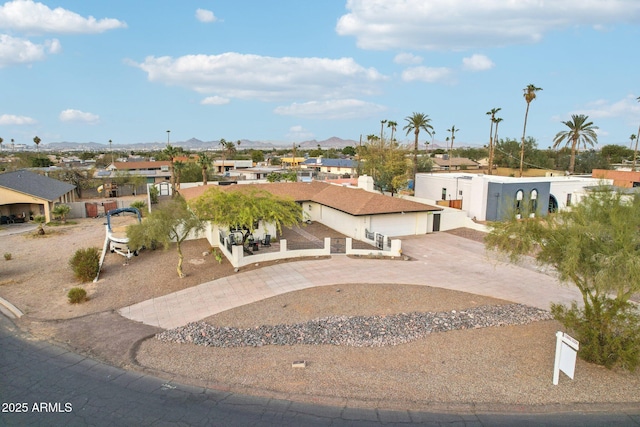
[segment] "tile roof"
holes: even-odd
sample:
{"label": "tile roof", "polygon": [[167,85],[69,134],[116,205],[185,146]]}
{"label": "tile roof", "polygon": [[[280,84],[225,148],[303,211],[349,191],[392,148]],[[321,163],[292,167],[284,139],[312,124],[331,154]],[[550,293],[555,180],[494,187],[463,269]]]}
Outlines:
{"label": "tile roof", "polygon": [[351,188],[315,181],[308,183],[299,182],[291,183],[247,184],[227,186],[210,185],[187,188],[180,191],[184,198],[188,200],[196,198],[203,194],[210,187],[216,187],[223,191],[240,191],[263,190],[278,196],[291,198],[298,202],[315,202],[355,216],[361,215],[384,214],[407,212],[417,212],[440,211],[442,208],[403,199],[366,191],[362,189]]}
{"label": "tile roof", "polygon": [[0,186],[12,190],[37,197],[48,201],[52,201],[56,200],[63,195],[77,188],[73,185],[37,174],[26,170],[19,170],[17,171],[0,174]]}

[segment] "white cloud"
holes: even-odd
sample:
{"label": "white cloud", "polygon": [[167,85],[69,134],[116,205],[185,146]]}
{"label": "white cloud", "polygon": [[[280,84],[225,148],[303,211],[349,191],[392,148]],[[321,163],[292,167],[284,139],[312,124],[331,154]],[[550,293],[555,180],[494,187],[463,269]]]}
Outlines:
{"label": "white cloud", "polygon": [[313,101],[302,103],[293,103],[288,106],[282,106],[278,107],[274,110],[275,114],[309,118],[334,119],[350,119],[368,117],[373,117],[386,110],[383,106],[355,99],[337,99],[339,100]]}
{"label": "white cloud", "polygon": [[94,114],[73,109],[68,109],[61,112],[59,116],[59,119],[64,122],[79,122],[91,124],[95,124],[99,122],[99,116]]}
{"label": "white cloud", "polygon": [[8,35],[0,34],[0,68],[10,65],[29,63],[45,60],[46,52],[51,53],[59,53],[61,49],[58,39],[48,40],[42,44],[36,44],[26,39],[12,37]]}
{"label": "white cloud", "polygon": [[14,0],[6,3],[0,7],[0,28],[20,31],[33,34],[50,33],[98,33],[119,28],[126,28],[126,23],[115,19],[106,18],[98,20],[92,16],[86,18],[76,13],[60,7],[53,9],[42,3],[29,0]]}
{"label": "white cloud", "polygon": [[[583,109],[579,109],[568,114],[583,114],[588,116],[592,120],[596,119],[619,118],[623,118],[635,121],[640,118],[640,104],[636,99],[637,97],[633,95],[629,95],[620,100],[612,102],[608,100],[598,100],[588,103]],[[568,120],[568,118],[564,118],[563,120]]]}
{"label": "white cloud", "polygon": [[230,103],[230,99],[218,96],[210,96],[212,97],[207,97],[203,99],[200,103],[203,105],[222,105]]}
{"label": "white cloud", "polygon": [[196,10],[195,16],[197,20],[201,22],[206,23],[216,22],[218,19],[214,14],[213,12],[208,10],[202,9],[200,9],[200,8]]}
{"label": "white cloud", "polygon": [[336,28],[337,33],[344,36],[356,36],[358,47],[375,50],[403,49],[444,50],[461,50],[538,42],[546,33],[581,26],[598,28],[617,23],[627,23],[636,24],[640,18],[640,2],[625,0],[592,1],[578,0],[557,0],[544,2],[540,0],[486,0],[480,1],[458,0],[348,0],[346,8],[350,11],[339,19]]}
{"label": "white cloud", "polygon": [[377,83],[387,78],[374,69],[362,67],[351,58],[330,59],[325,58],[271,57],[230,52],[217,55],[189,55],[176,58],[168,57],[147,57],[144,62],[135,65],[147,73],[149,81],[154,82],[185,87],[203,94],[215,93],[219,96],[227,98],[256,99],[266,101],[296,99],[329,99],[357,95],[370,95],[378,92]]}
{"label": "white cloud", "polygon": [[6,114],[2,114],[4,115],[0,115],[0,125],[28,125],[35,124],[36,120],[30,117],[25,116],[21,116]]}
{"label": "white cloud", "polygon": [[394,62],[398,64],[409,65],[416,65],[422,63],[423,59],[422,57],[414,55],[415,54],[409,53],[399,53],[401,54],[397,54],[394,58]]}
{"label": "white cloud", "polygon": [[308,139],[313,138],[314,134],[306,129],[299,125],[295,125],[297,126],[292,126],[286,136],[291,139],[295,139],[299,140],[304,139]]}
{"label": "white cloud", "polygon": [[419,67],[415,67],[407,68],[402,74],[402,79],[407,82],[416,81],[421,81],[431,83],[442,82],[449,83],[453,82],[452,74],[453,74],[451,69],[444,67],[427,67],[421,66]]}
{"label": "white cloud", "polygon": [[487,56],[479,54],[475,54],[470,57],[463,58],[463,67],[468,70],[473,71],[482,71],[490,69],[494,67],[495,65]]}

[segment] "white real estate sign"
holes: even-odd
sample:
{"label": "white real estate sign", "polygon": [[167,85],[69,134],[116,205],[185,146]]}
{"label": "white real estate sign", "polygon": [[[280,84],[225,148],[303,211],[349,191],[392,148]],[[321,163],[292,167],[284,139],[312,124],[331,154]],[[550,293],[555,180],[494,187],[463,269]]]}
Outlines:
{"label": "white real estate sign", "polygon": [[567,334],[559,331],[556,334],[557,339],[553,378],[553,384],[557,385],[559,381],[559,374],[561,370],[573,380],[574,376],[577,352],[579,348],[579,342]]}

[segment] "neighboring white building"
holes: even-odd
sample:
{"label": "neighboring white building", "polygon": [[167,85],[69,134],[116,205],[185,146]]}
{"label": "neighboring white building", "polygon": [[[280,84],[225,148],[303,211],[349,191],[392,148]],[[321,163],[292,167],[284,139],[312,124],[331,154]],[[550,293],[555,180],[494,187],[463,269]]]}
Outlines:
{"label": "neighboring white building", "polygon": [[574,203],[578,202],[585,193],[585,188],[596,186],[600,184],[611,184],[613,180],[605,180],[588,177],[578,176],[544,177],[527,177],[519,178],[480,174],[460,173],[439,174],[423,173],[416,176],[415,196],[419,198],[443,202],[451,206],[455,206],[466,212],[468,217],[481,221],[502,220],[508,211],[508,207],[520,200],[534,200],[542,216],[552,211],[564,209]]}

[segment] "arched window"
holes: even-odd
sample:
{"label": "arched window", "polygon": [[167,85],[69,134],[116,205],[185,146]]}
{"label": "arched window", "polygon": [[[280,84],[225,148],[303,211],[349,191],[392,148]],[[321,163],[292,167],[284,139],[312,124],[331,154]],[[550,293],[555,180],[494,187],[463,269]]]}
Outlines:
{"label": "arched window", "polygon": [[530,203],[529,201],[530,207],[530,216],[534,217],[537,211],[538,203],[538,193],[537,189],[533,189],[530,193]]}
{"label": "arched window", "polygon": [[516,215],[518,219],[521,217],[521,213],[523,200],[524,196],[524,192],[522,189],[518,189],[516,193],[515,205]]}

